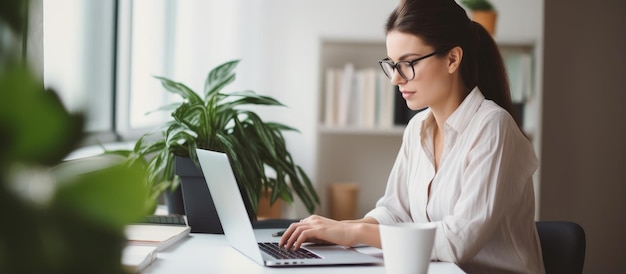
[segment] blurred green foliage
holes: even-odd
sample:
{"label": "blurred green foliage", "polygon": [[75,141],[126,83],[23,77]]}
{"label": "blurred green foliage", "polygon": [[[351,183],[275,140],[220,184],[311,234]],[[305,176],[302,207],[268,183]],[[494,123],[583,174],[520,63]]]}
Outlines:
{"label": "blurred green foliage", "polygon": [[[121,263],[121,254],[126,241],[123,232],[124,226],[145,217],[149,193],[145,168],[131,165],[123,161],[109,161],[97,168],[86,169],[81,165],[82,160],[64,162],[63,158],[76,147],[84,134],[82,114],[68,113],[54,91],[44,89],[42,83],[25,64],[20,49],[1,48],[0,56],[0,214],[3,220],[0,226],[0,273],[125,273]],[[0,34],[10,32],[12,35],[1,35],[2,39],[14,39],[21,41],[28,3],[22,0],[2,0],[0,4]],[[12,41],[0,41],[5,45]]]}

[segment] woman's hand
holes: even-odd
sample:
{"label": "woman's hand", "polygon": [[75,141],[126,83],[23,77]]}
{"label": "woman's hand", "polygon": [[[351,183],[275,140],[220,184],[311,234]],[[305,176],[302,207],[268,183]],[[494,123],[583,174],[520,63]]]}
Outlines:
{"label": "woman's hand", "polygon": [[355,231],[361,223],[346,222],[344,221],[338,221],[316,215],[312,215],[304,219],[297,223],[292,223],[284,233],[279,243],[280,246],[289,249],[299,249],[304,242],[311,242],[325,244],[338,244],[348,246],[356,244],[356,235]]}

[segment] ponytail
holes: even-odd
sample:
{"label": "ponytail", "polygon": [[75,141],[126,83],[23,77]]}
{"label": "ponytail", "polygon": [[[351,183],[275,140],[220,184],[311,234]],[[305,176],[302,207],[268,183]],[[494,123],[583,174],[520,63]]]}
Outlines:
{"label": "ponytail", "polygon": [[[515,118],[518,116],[513,113],[513,107],[508,80],[508,76],[499,49],[491,35],[487,32],[483,26],[471,20],[472,28],[474,31],[474,41],[470,47],[475,50],[475,54],[471,55],[465,66],[462,65],[462,69],[461,73],[464,79],[466,86],[470,89],[477,85],[485,98],[493,101],[506,110]],[[517,124],[521,126],[521,121],[516,120]]]}

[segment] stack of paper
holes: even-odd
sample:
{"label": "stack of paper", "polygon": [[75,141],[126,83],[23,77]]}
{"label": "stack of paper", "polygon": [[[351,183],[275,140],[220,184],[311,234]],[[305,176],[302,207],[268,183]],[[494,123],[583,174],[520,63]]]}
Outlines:
{"label": "stack of paper", "polygon": [[138,223],[127,225],[125,229],[125,235],[128,241],[123,253],[122,264],[127,271],[135,273],[140,272],[157,259],[157,252],[163,250],[189,236],[190,228],[187,223],[185,216],[177,215],[152,215],[146,217],[145,223]]}
{"label": "stack of paper", "polygon": [[156,260],[156,247],[152,246],[145,246],[129,245],[124,248],[122,255],[122,264],[124,269],[132,273],[138,273],[144,269],[149,265]]}
{"label": "stack of paper", "polygon": [[157,251],[160,251],[188,236],[190,231],[190,226],[184,225],[151,224],[133,224],[126,227],[125,233],[130,245],[136,245],[153,246],[157,248]]}

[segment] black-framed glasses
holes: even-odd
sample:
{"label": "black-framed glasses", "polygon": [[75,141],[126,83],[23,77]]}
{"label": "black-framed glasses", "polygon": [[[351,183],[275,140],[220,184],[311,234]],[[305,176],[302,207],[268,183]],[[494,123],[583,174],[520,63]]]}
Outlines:
{"label": "black-framed glasses", "polygon": [[446,51],[449,49],[444,50],[439,50],[412,60],[403,61],[399,61],[395,63],[388,58],[383,59],[379,61],[379,63],[385,75],[390,79],[393,77],[394,70],[397,70],[400,75],[404,80],[409,81],[414,79],[415,75],[414,66],[420,61],[427,58]]}

